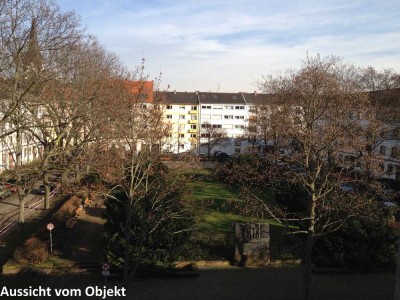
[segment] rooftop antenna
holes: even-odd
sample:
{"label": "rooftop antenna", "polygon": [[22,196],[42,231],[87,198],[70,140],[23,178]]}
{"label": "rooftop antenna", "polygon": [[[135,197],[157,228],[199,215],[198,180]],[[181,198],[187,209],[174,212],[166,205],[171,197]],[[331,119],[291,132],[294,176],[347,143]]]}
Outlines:
{"label": "rooftop antenna", "polygon": [[217,84],[217,92],[220,92],[220,85],[221,85],[219,81]]}

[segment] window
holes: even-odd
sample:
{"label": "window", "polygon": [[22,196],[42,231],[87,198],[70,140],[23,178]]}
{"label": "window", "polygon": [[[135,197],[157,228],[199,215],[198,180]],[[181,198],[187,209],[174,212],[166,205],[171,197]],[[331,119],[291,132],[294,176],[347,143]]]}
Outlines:
{"label": "window", "polygon": [[224,115],[224,119],[233,119],[233,115]]}
{"label": "window", "polygon": [[168,119],[172,119],[172,115],[166,115],[167,120]]}
{"label": "window", "polygon": [[386,151],[386,146],[380,146],[380,155],[385,155]]}
{"label": "window", "polygon": [[244,106],[235,106],[235,109],[240,110],[244,110]]}
{"label": "window", "polygon": [[201,134],[202,139],[203,138],[207,138],[211,136],[210,135],[206,133],[205,134]]}
{"label": "window", "polygon": [[197,125],[191,125],[191,127],[190,125],[191,129],[197,129]]}
{"label": "window", "polygon": [[222,119],[222,115],[213,115],[213,117],[211,118],[216,119]]}
{"label": "window", "polygon": [[202,105],[202,107],[200,108],[205,109],[211,109],[211,105]]}
{"label": "window", "polygon": [[180,149],[184,149],[184,144],[180,144]]}
{"label": "window", "polygon": [[225,104],[224,109],[232,109],[233,111],[234,107],[235,106],[230,105],[226,105]]}
{"label": "window", "polygon": [[394,166],[392,164],[388,164],[387,167],[387,172],[388,174],[392,174],[394,170]]}
{"label": "window", "polygon": [[222,128],[222,125],[218,124],[213,124],[212,127],[215,128]]}
{"label": "window", "polygon": [[197,138],[197,135],[195,134],[190,134],[190,137],[193,138]]}
{"label": "window", "polygon": [[183,134],[179,134],[180,139],[181,138],[184,138],[186,136]]}
{"label": "window", "polygon": [[179,119],[183,120],[184,118],[185,120],[185,115],[179,115]]}
{"label": "window", "polygon": [[185,108],[184,104],[183,106],[179,106],[180,111],[181,110],[184,110]]}
{"label": "window", "polygon": [[205,119],[211,119],[211,115],[206,114],[208,115],[202,115],[202,118]]}
{"label": "window", "polygon": [[244,129],[244,125],[235,125],[235,129]]}
{"label": "window", "polygon": [[235,116],[235,119],[244,119],[244,116]]}
{"label": "window", "polygon": [[167,105],[167,109],[172,109],[172,105]]}
{"label": "window", "polygon": [[225,129],[232,129],[233,127],[233,125],[224,124],[223,127]]}
{"label": "window", "polygon": [[191,110],[197,110],[197,106],[191,106]]}
{"label": "window", "polygon": [[213,109],[222,109],[222,105],[215,105],[214,104]]}
{"label": "window", "polygon": [[179,130],[184,130],[185,129],[185,125],[184,124],[180,124],[182,125],[179,125]]}

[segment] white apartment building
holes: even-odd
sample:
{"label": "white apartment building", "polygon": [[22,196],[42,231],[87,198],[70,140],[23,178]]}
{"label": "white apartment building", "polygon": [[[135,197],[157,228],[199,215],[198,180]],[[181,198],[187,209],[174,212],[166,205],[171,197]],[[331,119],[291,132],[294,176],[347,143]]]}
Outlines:
{"label": "white apartment building", "polygon": [[257,95],[253,94],[238,93],[186,92],[163,92],[160,97],[154,97],[161,101],[164,106],[164,111],[165,121],[170,124],[171,128],[170,136],[163,148],[164,151],[179,153],[189,151],[199,152],[199,145],[207,142],[209,133],[206,126],[210,126],[224,133],[223,136],[229,138],[239,138],[245,135],[250,113],[250,105],[247,101],[247,99],[253,100]]}
{"label": "white apartment building", "polygon": [[375,154],[381,161],[381,167],[382,177],[386,179],[396,180],[399,181],[400,179],[400,131],[398,127],[393,129],[389,130],[387,138],[379,142],[375,149]]}
{"label": "white apartment building", "polygon": [[233,138],[243,136],[247,125],[249,112],[249,108],[242,93],[202,93],[198,92],[199,104],[199,112],[200,110],[199,119],[200,117],[199,123],[202,129],[201,134],[201,142],[205,142],[206,133],[204,129],[206,123],[208,123],[215,128],[220,128],[226,133],[226,137]]}
{"label": "white apartment building", "polygon": [[[16,155],[18,147],[18,139],[16,133],[12,133],[6,137],[1,140],[0,145],[0,172],[11,169],[16,165],[17,159]],[[29,134],[25,132],[22,132],[19,141],[21,149],[21,154],[20,158],[21,164],[24,164],[36,160],[41,154],[42,149],[39,143]]]}

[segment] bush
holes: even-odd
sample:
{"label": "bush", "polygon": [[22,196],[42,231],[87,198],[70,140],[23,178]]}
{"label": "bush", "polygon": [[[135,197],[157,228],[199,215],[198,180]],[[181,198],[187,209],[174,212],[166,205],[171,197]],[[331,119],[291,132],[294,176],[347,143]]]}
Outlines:
{"label": "bush", "polygon": [[87,174],[81,179],[81,184],[84,185],[89,185],[87,186],[94,185],[100,185],[102,182],[99,174],[94,172]]}
{"label": "bush", "polygon": [[16,262],[26,264],[26,263],[35,264],[39,264],[47,260],[48,256],[48,248],[45,242],[42,242],[39,238],[34,237],[25,241],[23,247],[17,248],[14,254],[14,258]]}
{"label": "bush", "polygon": [[337,231],[321,238],[316,242],[314,254],[314,261],[318,266],[329,267],[367,269],[378,267],[394,265],[396,250],[397,235],[395,230],[389,226],[384,216],[379,220],[373,220],[359,217],[349,221]]}

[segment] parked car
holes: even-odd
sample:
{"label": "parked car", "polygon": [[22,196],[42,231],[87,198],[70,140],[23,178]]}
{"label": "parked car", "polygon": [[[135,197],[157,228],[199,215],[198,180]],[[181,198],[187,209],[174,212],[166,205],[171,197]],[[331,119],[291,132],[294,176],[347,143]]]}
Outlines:
{"label": "parked car", "polygon": [[0,199],[4,199],[9,196],[11,195],[11,193],[10,189],[6,188],[6,186],[4,185],[0,185]]}
{"label": "parked car", "polygon": [[[42,195],[46,194],[45,193],[45,188],[44,184],[41,184],[38,189],[38,193]],[[57,187],[57,183],[51,182],[49,183],[50,191],[51,192]]]}
{"label": "parked car", "polygon": [[340,188],[345,192],[349,192],[351,193],[355,191],[355,189],[353,185],[349,183],[345,183],[341,184]]}

